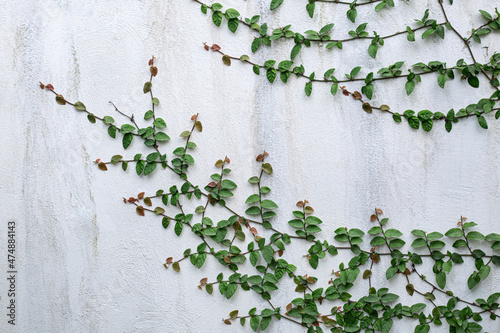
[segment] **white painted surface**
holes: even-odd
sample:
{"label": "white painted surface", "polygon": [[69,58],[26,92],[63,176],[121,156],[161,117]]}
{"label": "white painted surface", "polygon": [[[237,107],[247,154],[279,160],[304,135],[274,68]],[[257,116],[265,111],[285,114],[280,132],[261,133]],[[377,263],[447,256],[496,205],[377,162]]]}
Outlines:
{"label": "white painted surface", "polygon": [[[219,320],[235,308],[244,313],[253,306],[266,307],[254,294],[240,291],[229,301],[195,288],[202,276],[214,280],[220,268],[211,260],[199,271],[184,261],[181,275],[161,266],[167,256],[179,257],[187,246],[199,242],[186,232],[178,239],[171,228],[164,230],[155,216],[140,217],[120,199],[145,191],[150,194],[175,182],[171,173],[157,171],[150,177],[137,177],[132,167],[125,173],[115,166],[103,174],[91,161],[120,153],[128,157],[145,150],[138,142],[123,153],[121,143],[108,137],[102,124],[93,125],[70,107],[57,106],[51,94],[39,89],[38,82],[52,83],[69,101],[82,100],[97,116],[111,115],[124,122],[107,102],[112,101],[124,111],[140,117],[149,107],[149,98],[140,91],[148,76],[147,60],[154,53],[160,73],[154,81],[154,92],[161,102],[159,113],[167,119],[169,135],[174,139],[163,150],[170,153],[180,142],[177,135],[190,127],[190,116],[198,111],[205,130],[192,139],[199,145],[191,173],[192,183],[207,184],[216,159],[230,156],[233,179],[240,185],[230,204],[243,213],[245,199],[253,190],[245,181],[259,170],[253,158],[264,149],[270,152],[275,174],[267,180],[281,217],[273,223],[280,229],[291,231],[287,225],[296,201],[307,198],[328,227],[321,238],[332,239],[333,231],[338,226],[369,228],[368,218],[374,207],[381,207],[391,219],[391,225],[407,232],[415,228],[446,231],[463,215],[479,223],[483,233],[498,232],[499,201],[500,124],[488,115],[490,130],[482,130],[473,119],[458,123],[449,135],[441,122],[430,134],[410,129],[406,124],[395,124],[388,114],[365,114],[351,98],[330,95],[328,86],[315,85],[310,99],[303,92],[304,80],[291,79],[287,86],[277,81],[271,86],[263,76],[256,77],[249,66],[234,62],[231,68],[223,65],[218,55],[203,51],[202,42],[217,43],[230,55],[249,54],[253,34],[241,26],[234,36],[226,27],[217,29],[194,1],[26,1],[0,2],[0,81],[2,120],[1,207],[2,211],[2,259],[6,248],[6,222],[13,219],[17,224],[17,324],[14,329],[6,324],[5,259],[1,260],[1,331],[19,332],[247,332],[238,325],[226,326]],[[356,26],[345,20],[345,7],[326,4],[317,7],[315,21],[308,18],[304,9],[305,1],[288,1],[274,14],[267,11],[269,1],[237,1],[223,4],[237,8],[245,17],[260,13],[272,27],[294,22],[292,29],[303,31],[335,21],[334,36],[341,38],[360,23],[371,22],[367,29],[383,35],[403,29],[416,18],[420,18],[428,5],[433,17],[443,20],[435,1],[397,1],[397,8],[376,14],[365,5],[360,10]],[[367,56],[367,42],[345,44],[343,52],[312,47],[303,51],[295,63],[304,63],[308,74],[313,68],[319,76],[328,68],[335,67],[339,76],[357,65],[363,65],[362,75],[404,59],[408,64],[438,60],[454,64],[459,58],[471,59],[456,36],[448,32],[444,41],[436,38],[409,44],[404,37],[389,39],[374,61]],[[440,110],[457,109],[491,93],[484,80],[480,89],[472,89],[458,79],[447,83],[447,89],[441,90],[432,74],[407,98],[403,88],[404,80],[376,85],[375,104],[388,103],[393,110],[422,109]],[[463,34],[483,23],[477,9],[493,10],[494,2],[485,0],[456,4],[448,11],[452,21]],[[471,299],[498,291],[499,277],[495,273],[474,293],[468,292],[463,278],[457,278],[460,297]],[[280,42],[280,47],[261,50],[250,58],[261,63],[268,59],[286,60],[291,46]],[[500,40],[498,33],[473,46],[478,62],[486,62]],[[308,247],[296,244],[289,256],[302,272],[311,272],[303,257]],[[299,331],[296,325],[272,322],[269,332]],[[287,279],[275,304],[284,307],[291,298],[284,289],[292,284]],[[340,256],[325,263],[324,277],[340,263]],[[208,214],[215,219],[229,216],[214,209]],[[490,323],[489,332],[500,332],[498,320]],[[401,278],[393,286],[405,286]]]}

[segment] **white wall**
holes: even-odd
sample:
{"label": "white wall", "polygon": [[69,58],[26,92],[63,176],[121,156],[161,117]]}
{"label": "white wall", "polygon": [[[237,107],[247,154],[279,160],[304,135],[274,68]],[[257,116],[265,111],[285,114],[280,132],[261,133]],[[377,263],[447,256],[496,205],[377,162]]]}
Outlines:
{"label": "white wall", "polygon": [[[219,55],[203,50],[202,42],[219,44],[230,55],[251,54],[251,59],[261,63],[268,59],[286,60],[292,45],[283,42],[252,55],[249,47],[254,35],[242,26],[234,35],[225,27],[217,29],[194,1],[23,1],[0,3],[0,81],[2,120],[1,171],[2,259],[6,252],[6,221],[17,222],[17,324],[14,329],[6,323],[6,259],[0,260],[1,301],[0,326],[4,332],[248,332],[237,325],[225,326],[220,319],[236,308],[246,314],[251,307],[268,305],[252,294],[240,290],[229,302],[216,293],[211,296],[195,288],[203,276],[214,282],[220,268],[212,259],[199,271],[184,261],[180,275],[161,266],[167,256],[180,257],[184,249],[199,242],[184,230],[182,238],[175,237],[172,227],[165,231],[156,216],[138,217],[131,205],[124,205],[121,199],[145,191],[150,194],[177,181],[168,170],[139,178],[131,167],[126,173],[117,166],[101,173],[92,161],[98,158],[107,160],[116,153],[129,157],[145,150],[138,141],[124,153],[120,141],[109,138],[102,124],[89,124],[84,115],[56,104],[52,94],[38,88],[38,81],[51,84],[70,101],[82,100],[95,115],[112,115],[120,123],[124,122],[107,101],[140,119],[149,106],[149,98],[141,89],[148,76],[147,60],[154,54],[157,58],[158,77],[154,79],[154,92],[161,102],[159,112],[166,120],[172,141],[162,150],[169,152],[182,143],[177,134],[190,127],[190,116],[199,112],[205,130],[193,138],[198,145],[190,178],[193,183],[206,184],[218,158],[231,157],[232,178],[240,185],[230,204],[243,213],[245,199],[253,190],[245,181],[259,170],[253,158],[264,149],[268,151],[276,174],[265,180],[273,190],[272,197],[280,206],[276,227],[291,232],[287,224],[296,201],[307,198],[326,224],[321,238],[332,240],[333,230],[341,225],[369,229],[369,215],[378,206],[391,218],[391,225],[407,232],[415,228],[443,232],[454,226],[462,215],[479,223],[480,232],[499,232],[500,123],[488,114],[489,130],[482,130],[473,118],[459,122],[448,135],[441,122],[429,133],[413,130],[406,124],[396,124],[388,114],[366,114],[353,99],[329,94],[329,86],[315,85],[310,99],[303,93],[304,80],[291,78],[287,86],[277,81],[271,86],[263,75],[256,77],[249,66],[236,62],[230,67],[224,66]],[[429,7],[434,18],[443,21],[436,1],[397,1],[397,8],[376,13],[368,6],[361,7],[356,25],[345,20],[345,6],[318,5],[314,21],[307,17],[304,1],[287,1],[273,14],[268,11],[269,0],[223,1],[224,6],[237,8],[244,17],[259,14],[272,26],[291,24],[297,32],[335,22],[334,35],[342,38],[359,23],[370,22],[368,29],[383,35],[405,29]],[[296,61],[321,76],[326,69],[335,67],[339,76],[362,64],[362,75],[403,59],[408,64],[438,60],[454,64],[460,57],[470,61],[468,52],[449,30],[445,39],[431,38],[411,44],[403,37],[388,39],[375,60],[368,57],[366,41],[344,44],[344,50],[326,50],[316,45],[302,52]],[[435,76],[428,75],[409,98],[405,93],[403,80],[376,85],[375,104],[389,104],[394,111],[404,109],[443,111],[461,108],[493,93],[485,80],[477,90],[456,78],[443,90],[438,87]],[[493,10],[493,1],[456,2],[449,10],[450,21],[465,35],[483,22],[477,9]],[[472,272],[471,262],[452,271],[456,277],[449,282],[463,298],[472,299],[498,291],[499,275],[495,272],[474,292],[469,292],[459,270]],[[339,267],[340,257],[325,261],[323,273],[313,272],[302,256],[309,246],[296,242],[288,257],[302,271],[328,278],[331,270]],[[491,34],[480,45],[472,44],[478,62],[485,62],[498,48],[499,34]],[[299,331],[297,325],[273,322],[269,332]],[[295,296],[285,290],[276,297],[276,305],[284,307]],[[229,217],[226,213],[213,209],[208,213],[215,218]],[[500,331],[498,320],[486,325],[491,332]],[[376,280],[380,287],[387,283],[381,274]],[[401,278],[390,286],[402,288],[404,284]],[[284,281],[282,289],[293,286]],[[423,302],[416,298],[406,302]]]}

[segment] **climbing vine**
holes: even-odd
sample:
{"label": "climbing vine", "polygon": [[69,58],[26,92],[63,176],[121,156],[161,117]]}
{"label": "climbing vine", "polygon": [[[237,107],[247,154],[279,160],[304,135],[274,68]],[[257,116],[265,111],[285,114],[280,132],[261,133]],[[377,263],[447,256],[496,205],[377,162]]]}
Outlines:
{"label": "climbing vine", "polygon": [[[412,320],[415,332],[429,332],[431,325],[448,325],[451,332],[480,332],[483,318],[497,319],[500,293],[493,293],[484,298],[470,299],[455,293],[447,281],[452,271],[464,275],[461,265],[466,261],[474,262],[473,270],[468,273],[467,286],[471,291],[488,278],[493,267],[500,265],[500,258],[495,251],[500,249],[500,234],[492,233],[485,235],[473,229],[478,225],[463,218],[446,230],[436,231],[412,230],[411,250],[403,250],[408,239],[385,218],[381,209],[377,208],[369,218],[366,231],[357,228],[335,227],[333,239],[322,239],[323,221],[315,215],[309,200],[299,200],[288,218],[288,228],[278,227],[272,222],[278,218],[276,211],[278,204],[270,197],[271,188],[266,185],[266,179],[273,174],[269,153],[264,151],[256,157],[256,175],[247,180],[256,190],[246,198],[247,210],[239,212],[230,206],[239,184],[231,178],[230,159],[226,157],[217,160],[214,166],[218,171],[210,175],[205,186],[192,184],[188,177],[188,169],[195,161],[191,153],[199,148],[193,140],[204,129],[197,113],[191,117],[192,128],[179,134],[185,141],[184,145],[174,148],[169,157],[163,151],[170,138],[165,131],[167,121],[157,115],[154,107],[161,102],[153,94],[153,78],[159,73],[153,58],[149,61],[150,75],[142,90],[151,97],[151,109],[145,112],[143,118],[147,125],[140,126],[134,116],[125,114],[113,104],[116,113],[129,121],[119,126],[112,116],[99,117],[87,109],[86,105],[79,101],[73,103],[55,91],[51,84],[40,84],[40,88],[53,92],[58,105],[71,105],[76,110],[85,114],[91,123],[101,122],[113,140],[120,134],[124,150],[135,140],[141,140],[150,152],[146,155],[139,153],[129,157],[114,155],[107,162],[97,158],[95,162],[100,170],[106,171],[114,165],[126,170],[134,164],[137,175],[149,175],[157,169],[169,170],[183,181],[182,186],[170,185],[151,193],[142,192],[124,199],[124,203],[132,205],[138,215],[153,214],[158,216],[164,229],[172,229],[177,237],[189,231],[198,237],[200,243],[189,246],[180,257],[167,257],[164,264],[165,268],[179,272],[186,261],[200,269],[207,262],[220,265],[222,272],[216,276],[201,278],[198,288],[212,294],[217,290],[226,299],[232,298],[239,290],[253,292],[261,296],[263,303],[253,308],[246,315],[234,309],[222,322],[229,325],[237,321],[242,325],[249,324],[252,330],[265,330],[272,324],[277,326],[280,320],[291,321],[308,332],[322,332],[326,329],[336,332],[389,332],[396,320]],[[285,251],[298,242],[309,244],[309,250],[304,255],[312,270],[308,272],[300,271],[295,264],[282,258]],[[326,281],[319,280],[314,273],[326,256],[336,256],[340,251],[351,258],[333,267],[332,276]],[[272,299],[282,280],[288,278],[295,282],[287,304],[276,304]],[[404,279],[406,286],[404,291],[377,286],[373,278],[377,274],[385,275],[386,280]],[[213,221],[210,217],[212,209],[225,210],[227,219]],[[398,302],[402,293],[406,293],[415,300],[410,304]],[[365,290],[364,296],[356,298],[350,293],[356,286]],[[199,205],[191,211],[187,210],[184,203],[198,199]],[[254,273],[240,273],[241,265],[253,266]],[[423,273],[425,265],[432,266],[432,277],[426,277]],[[453,240],[451,246],[444,241]]]}
{"label": "climbing vine", "polygon": [[[144,151],[125,157],[119,153],[108,160],[95,159],[96,166],[103,171],[133,168],[139,177],[165,170],[173,176],[170,184],[182,179],[182,185],[169,185],[150,193],[142,192],[123,198],[124,203],[133,207],[138,215],[155,214],[164,228],[178,236],[188,233],[194,234],[199,242],[189,245],[181,255],[174,249],[163,265],[170,271],[180,272],[182,266],[191,264],[198,268],[208,264],[220,265],[220,275],[200,278],[199,289],[229,299],[244,291],[258,294],[263,300],[247,313],[234,310],[225,316],[223,323],[247,325],[254,331],[267,329],[283,320],[293,323],[307,332],[390,332],[397,320],[405,320],[417,333],[429,332],[432,326],[449,326],[450,332],[480,332],[484,321],[495,320],[498,314],[500,291],[473,300],[452,290],[456,276],[466,276],[466,285],[470,291],[481,287],[500,263],[500,233],[484,234],[476,230],[477,224],[462,217],[438,231],[416,229],[406,236],[377,207],[367,219],[365,230],[335,225],[333,238],[323,237],[324,221],[315,214],[311,203],[305,199],[299,200],[290,214],[278,216],[278,205],[273,199],[267,180],[273,175],[272,158],[266,150],[256,156],[255,173],[248,181],[256,190],[245,198],[247,207],[243,212],[232,206],[232,196],[239,195],[238,182],[230,169],[231,161],[227,156],[216,159],[213,172],[204,184],[193,184],[188,176],[190,166],[194,165],[198,137],[204,129],[198,113],[190,117],[190,129],[176,134],[185,140],[183,145],[173,148],[168,155],[164,152],[171,139],[166,130],[168,120],[158,115],[159,98],[153,94],[153,81],[158,73],[154,57],[149,60],[149,75],[142,92],[150,97],[150,107],[141,120],[125,113],[112,103],[115,114],[127,120],[121,125],[111,116],[97,116],[82,101],[70,102],[50,84],[39,83],[41,88],[54,94],[57,104],[71,106],[77,111],[85,114],[91,123],[101,123],[111,138],[121,138],[123,149],[127,150],[134,140],[145,143]],[[205,44],[205,49],[221,54],[224,64],[230,66],[232,61],[241,61],[253,67],[255,73],[265,72],[271,84],[279,74],[285,84],[291,75],[306,79],[305,93],[311,96],[313,83],[331,83],[333,95],[339,91],[359,102],[366,113],[378,110],[391,113],[398,123],[405,117],[411,127],[431,130],[435,121],[443,120],[448,131],[460,119],[476,116],[481,126],[487,128],[485,114],[495,111],[495,118],[500,117],[498,81],[500,55],[495,53],[488,64],[481,64],[476,61],[469,45],[471,41],[480,42],[482,37],[500,28],[499,12],[495,10],[496,17],[481,9],[485,23],[463,38],[453,27],[447,17],[443,3],[439,3],[445,19],[439,23],[426,11],[415,27],[386,36],[370,35],[364,22],[348,32],[350,38],[336,39],[329,36],[334,24],[329,24],[316,31],[308,30],[303,34],[291,32],[290,25],[272,30],[264,23],[258,24],[260,17],[242,19],[235,9],[222,10],[222,5],[215,3],[210,5],[194,0],[200,4],[203,14],[212,11],[212,21],[219,26],[226,19],[230,30],[234,32],[241,24],[258,33],[252,44],[253,53],[279,39],[293,39],[294,43],[289,60],[277,61],[269,60],[262,64],[253,63],[247,55],[237,57],[225,54],[217,44]],[[317,42],[327,42],[325,47],[343,49],[343,44],[355,39],[367,39],[369,56],[375,58],[385,39],[405,35],[408,41],[414,42],[419,31],[424,39],[434,34],[442,38],[450,30],[462,40],[470,53],[471,61],[460,60],[453,67],[439,61],[415,64],[403,75],[403,60],[360,78],[361,66],[354,67],[344,78],[337,79],[333,68],[326,71],[321,79],[306,73],[303,65],[295,66],[293,61],[302,48]],[[436,75],[440,87],[444,88],[447,81],[458,73],[471,87],[479,88],[478,76],[485,76],[494,94],[456,112],[451,110],[446,114],[427,110],[396,112],[386,104],[378,106],[371,105],[375,81],[404,79],[406,92],[411,94],[424,75]],[[305,7],[313,18],[316,2],[329,2],[335,5],[348,5],[347,17],[355,23],[357,6],[374,4],[376,12],[394,7],[393,0],[355,2],[309,0]],[[311,269],[302,272],[297,261],[284,260],[283,254],[295,244],[309,248],[300,260],[307,261]],[[274,297],[286,278],[294,281],[287,303],[278,304]],[[325,265],[326,257],[335,257],[340,253],[349,260],[337,261],[334,267]],[[346,85],[354,81],[365,81],[361,92],[349,90]],[[326,280],[316,277],[320,265],[333,274]],[[227,218],[217,221],[212,219],[215,210],[224,212]],[[404,282],[404,290],[392,289],[397,280]],[[391,287],[380,285],[377,276],[385,277]],[[283,1],[272,0],[271,10],[278,8]],[[188,209],[187,201],[198,201],[196,208]]]}
{"label": "climbing vine", "polygon": [[[352,37],[344,38],[333,37],[334,23],[327,24],[318,30],[308,30],[302,33],[291,31],[292,25],[288,24],[274,29],[269,28],[266,22],[259,23],[260,15],[242,19],[238,10],[230,8],[225,11],[220,3],[206,4],[199,0],[194,0],[201,5],[201,11],[205,14],[211,11],[212,21],[217,26],[221,26],[225,18],[230,31],[235,32],[241,24],[256,34],[251,45],[251,51],[255,53],[264,46],[273,47],[282,39],[291,39],[295,44],[290,53],[290,60],[277,61],[270,59],[261,64],[251,61],[248,55],[240,56],[225,54],[219,45],[205,45],[205,49],[220,53],[224,64],[230,66],[232,60],[241,61],[252,66],[255,74],[260,75],[263,71],[271,84],[279,77],[283,83],[287,83],[290,77],[294,75],[306,81],[304,89],[306,95],[311,96],[314,83],[331,84],[331,94],[335,95],[340,91],[346,96],[350,96],[359,101],[364,111],[371,113],[376,110],[392,114],[394,121],[399,123],[405,117],[410,127],[417,129],[421,127],[426,131],[430,131],[436,121],[443,121],[447,132],[451,131],[453,124],[464,118],[475,117],[482,128],[487,129],[488,125],[485,115],[493,111],[496,120],[500,117],[500,108],[498,104],[500,97],[498,74],[500,74],[500,54],[495,50],[488,63],[478,63],[470,45],[471,41],[478,43],[490,33],[500,30],[500,14],[496,8],[492,11],[479,10],[478,14],[483,18],[484,23],[477,28],[473,28],[469,36],[464,36],[457,31],[449,19],[442,0],[436,0],[441,8],[441,13],[431,13],[428,8],[421,18],[417,18],[403,30],[382,36],[375,31],[371,34],[367,30],[369,23],[361,23],[355,28],[345,32]],[[306,73],[305,64],[295,64],[294,61],[303,48],[318,43],[326,48],[343,50],[345,43],[358,40],[366,40],[368,45],[367,50],[370,58],[376,58],[379,48],[383,46],[385,41],[390,38],[405,38],[409,42],[415,42],[419,39],[436,38],[444,39],[447,31],[453,35],[467,49],[470,59],[457,59],[456,64],[451,66],[444,62],[437,60],[426,63],[418,62],[407,67],[408,74],[403,74],[406,61],[402,60],[360,77],[362,66],[356,66],[348,73],[336,75],[336,68],[331,68],[325,71],[322,78],[314,72]],[[392,110],[388,103],[375,106],[370,102],[375,92],[376,81],[389,80],[403,81],[406,94],[410,95],[422,81],[422,76],[429,74],[434,75],[440,88],[444,89],[449,80],[459,77],[473,88],[480,88],[480,75],[489,82],[488,92],[476,103],[465,106],[456,111],[452,109],[444,111],[421,110],[417,111],[410,109],[403,111]],[[356,7],[361,5],[376,4],[375,11],[394,6],[394,1],[385,1],[356,2],[348,3],[340,1],[321,1],[337,5],[348,4],[347,16],[354,24],[357,16]],[[348,88],[349,83],[358,81],[364,82],[360,92]],[[309,1],[306,7],[312,18],[316,1]],[[284,1],[271,1],[271,10],[278,8]],[[443,16],[440,21],[434,17]]]}

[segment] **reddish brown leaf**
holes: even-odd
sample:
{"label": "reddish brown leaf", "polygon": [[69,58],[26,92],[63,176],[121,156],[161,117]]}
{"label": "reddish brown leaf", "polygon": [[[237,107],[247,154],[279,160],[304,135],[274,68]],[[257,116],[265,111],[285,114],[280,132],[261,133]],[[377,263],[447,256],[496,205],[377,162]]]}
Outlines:
{"label": "reddish brown leaf", "polygon": [[139,215],[144,216],[144,208],[141,206],[137,206],[136,211]]}
{"label": "reddish brown leaf", "polygon": [[357,100],[363,99],[362,98],[362,96],[360,92],[359,91],[355,91],[352,95],[353,98]]}
{"label": "reddish brown leaf", "polygon": [[43,89],[45,88],[45,85],[44,84],[40,82],[40,88]]}
{"label": "reddish brown leaf", "polygon": [[150,71],[153,77],[154,77],[158,74],[158,70],[156,66],[151,66],[150,69]]}
{"label": "reddish brown leaf", "polygon": [[372,222],[377,220],[377,215],[373,214],[372,214],[370,218],[371,223]]}
{"label": "reddish brown leaf", "polygon": [[343,89],[343,93],[345,96],[349,96],[349,92],[345,89]]}
{"label": "reddish brown leaf", "polygon": [[44,87],[48,90],[53,91],[54,89],[53,85],[52,84],[48,84]]}
{"label": "reddish brown leaf", "polygon": [[375,209],[376,213],[380,215],[381,214],[383,214],[383,211],[379,208],[377,208]]}
{"label": "reddish brown leaf", "polygon": [[365,112],[370,113],[374,112],[372,110],[372,108],[370,104],[365,102],[365,103],[362,104],[362,108]]}
{"label": "reddish brown leaf", "polygon": [[132,197],[131,196],[128,200],[129,203],[133,203],[137,201],[136,198]]}
{"label": "reddish brown leaf", "polygon": [[264,160],[264,155],[263,154],[259,154],[256,159],[256,161],[260,162]]}
{"label": "reddish brown leaf", "polygon": [[284,251],[280,249],[281,250],[278,250],[279,257],[283,257],[282,256],[284,252]]}
{"label": "reddish brown leaf", "polygon": [[154,61],[154,57],[153,57],[148,61],[148,65],[151,66],[153,65]]}
{"label": "reddish brown leaf", "polygon": [[254,227],[252,227],[249,229],[250,231],[253,235],[257,235],[258,233],[257,229]]}
{"label": "reddish brown leaf", "polygon": [[378,254],[373,254],[371,257],[372,261],[377,264],[380,260],[380,258]]}
{"label": "reddish brown leaf", "polygon": [[240,224],[236,221],[232,226],[235,231],[237,231],[241,228]]}
{"label": "reddish brown leaf", "polygon": [[302,201],[298,201],[300,202],[297,202],[296,206],[301,207],[305,206],[304,205],[304,202]]}
{"label": "reddish brown leaf", "polygon": [[143,199],[145,194],[145,192],[142,192],[138,194],[138,199]]}
{"label": "reddish brown leaf", "polygon": [[286,307],[286,309],[287,311],[291,311],[293,307],[292,303],[289,303]]}
{"label": "reddish brown leaf", "polygon": [[231,259],[227,256],[223,256],[224,260],[224,262],[229,263],[231,263]]}
{"label": "reddish brown leaf", "polygon": [[411,273],[409,269],[407,267],[403,273],[403,275],[410,275]]}
{"label": "reddish brown leaf", "polygon": [[103,162],[99,162],[98,167],[99,169],[103,171],[107,171],[107,167],[105,163]]}
{"label": "reddish brown leaf", "polygon": [[173,257],[169,257],[166,259],[166,263],[168,264],[171,264],[173,261]]}
{"label": "reddish brown leaf", "polygon": [[219,182],[215,185],[220,189],[221,187],[221,182]]}
{"label": "reddish brown leaf", "polygon": [[196,114],[197,115],[193,115],[191,118],[192,121],[195,121],[197,119],[198,115]]}
{"label": "reddish brown leaf", "polygon": [[310,324],[314,325],[312,326],[319,326],[319,322],[317,321],[314,322]]}
{"label": "reddish brown leaf", "polygon": [[213,188],[217,186],[215,182],[211,182],[206,186]]}
{"label": "reddish brown leaf", "polygon": [[313,284],[316,282],[315,278],[313,277],[309,277],[306,279],[308,283]]}
{"label": "reddish brown leaf", "polygon": [[208,49],[210,49],[208,45],[205,44],[204,47],[205,50],[208,51],[210,50]]}
{"label": "reddish brown leaf", "polygon": [[225,157],[225,163],[230,164],[230,159],[227,157]]}
{"label": "reddish brown leaf", "polygon": [[205,286],[207,284],[208,278],[202,278],[200,281],[200,285],[203,286]]}
{"label": "reddish brown leaf", "polygon": [[269,153],[265,151],[264,150],[264,155],[267,156],[269,156]]}
{"label": "reddish brown leaf", "polygon": [[213,51],[219,51],[221,49],[220,46],[216,45],[218,44],[213,44],[211,48]]}

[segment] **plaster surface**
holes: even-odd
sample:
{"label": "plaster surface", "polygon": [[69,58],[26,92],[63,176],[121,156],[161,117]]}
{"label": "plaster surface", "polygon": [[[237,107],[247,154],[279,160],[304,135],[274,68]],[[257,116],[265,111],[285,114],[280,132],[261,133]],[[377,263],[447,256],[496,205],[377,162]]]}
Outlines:
{"label": "plaster surface", "polygon": [[[264,181],[272,190],[270,197],[280,206],[274,226],[292,233],[287,223],[297,201],[307,198],[325,224],[321,238],[333,240],[333,232],[339,225],[369,229],[369,217],[375,206],[383,209],[391,224],[407,234],[415,228],[445,232],[463,216],[477,222],[482,233],[499,232],[500,123],[488,114],[489,130],[482,130],[473,118],[457,123],[449,134],[439,122],[430,133],[412,130],[406,123],[396,125],[389,114],[363,112],[358,103],[341,95],[331,96],[328,85],[315,85],[310,98],[303,93],[305,80],[290,78],[288,85],[277,81],[271,85],[264,77],[253,74],[250,66],[234,61],[230,67],[223,65],[220,55],[204,51],[202,42],[219,44],[228,55],[248,54],[254,62],[287,59],[292,45],[284,42],[251,54],[250,45],[254,35],[241,25],[234,35],[225,27],[217,28],[194,1],[150,1],[0,0],[0,107],[2,111],[0,181],[2,221],[0,275],[0,332],[250,332],[249,326],[225,325],[219,320],[236,308],[244,315],[251,308],[268,306],[253,294],[239,290],[231,300],[197,290],[198,281],[205,276],[212,282],[221,269],[210,259],[199,271],[185,261],[180,275],[162,265],[167,257],[179,258],[186,247],[195,247],[199,242],[185,230],[181,238],[176,237],[171,226],[165,231],[156,215],[137,216],[132,205],[124,205],[121,199],[142,192],[151,193],[177,182],[171,172],[157,170],[149,176],[136,176],[133,165],[124,173],[117,165],[102,173],[92,161],[119,154],[129,157],[146,150],[137,140],[124,152],[120,141],[109,138],[103,124],[90,124],[83,114],[56,104],[52,94],[40,89],[37,82],[50,83],[70,101],[81,101],[98,116],[111,115],[121,124],[125,122],[107,101],[139,119],[150,106],[149,96],[142,93],[143,83],[149,79],[147,61],[155,54],[159,71],[152,88],[160,101],[158,112],[167,122],[171,142],[161,149],[168,153],[183,143],[178,134],[191,128],[190,116],[199,112],[205,130],[192,138],[198,145],[190,178],[194,184],[207,184],[217,159],[230,156],[232,176],[239,186],[230,202],[241,213],[247,208],[243,201],[255,190],[245,181],[259,171],[255,156],[266,149],[275,174]],[[294,32],[315,29],[334,21],[333,36],[343,38],[360,23],[369,22],[368,30],[384,35],[405,29],[429,7],[433,18],[444,20],[436,1],[396,1],[396,8],[375,13],[372,6],[360,6],[356,25],[345,19],[345,6],[318,3],[314,21],[307,16],[304,1],[287,0],[276,12],[268,13],[269,0],[225,1],[222,5],[238,9],[244,18],[257,14],[272,27],[293,23]],[[388,39],[374,60],[367,55],[367,41],[345,43],[343,51],[326,49],[317,45],[304,49],[294,62],[304,63],[307,74],[315,69],[317,77],[333,66],[340,77],[359,64],[363,66],[360,76],[405,59],[404,71],[412,63],[439,60],[454,65],[459,58],[470,62],[470,55],[458,38],[447,30],[445,40],[435,37],[409,44],[404,36]],[[433,75],[425,76],[411,96],[406,96],[403,80],[375,84],[374,104],[389,104],[393,110],[426,109],[445,112],[463,107],[493,93],[484,79],[477,90],[456,78],[442,91]],[[6,221],[17,223],[17,315],[15,328],[6,323]],[[449,18],[464,36],[483,22],[478,9],[493,11],[495,1],[457,1],[449,10]],[[448,282],[464,298],[473,299],[497,292],[500,279],[495,270],[477,290],[469,291],[460,270],[471,272],[471,263],[455,267]],[[309,246],[295,243],[287,257],[303,271],[326,279],[343,257],[329,258],[322,272],[313,272],[303,257]],[[471,43],[478,62],[486,62],[498,47],[500,35],[493,33],[480,44]],[[299,327],[283,320],[268,327],[270,332],[299,332]],[[276,305],[284,308],[293,297],[284,291],[276,294]],[[215,220],[230,216],[214,208],[208,214]],[[489,332],[500,332],[499,320],[484,325]],[[398,279],[389,286],[404,290],[404,281]],[[381,274],[374,281],[381,286],[389,284]],[[361,85],[351,84],[349,90],[359,90]],[[400,323],[396,331],[409,328]],[[288,280],[281,289],[293,286]]]}

